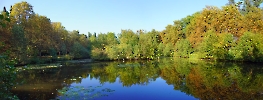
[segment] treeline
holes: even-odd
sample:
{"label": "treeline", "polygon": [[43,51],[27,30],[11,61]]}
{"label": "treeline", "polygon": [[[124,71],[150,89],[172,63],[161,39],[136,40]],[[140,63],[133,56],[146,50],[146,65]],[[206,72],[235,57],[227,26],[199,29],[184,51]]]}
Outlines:
{"label": "treeline", "polygon": [[0,50],[1,55],[8,55],[10,59],[11,59],[21,64],[32,63],[39,63],[45,57],[50,60],[55,60],[62,55],[65,59],[82,58],[90,58],[90,49],[89,42],[85,34],[81,34],[76,30],[70,31],[66,30],[64,26],[59,22],[53,22],[47,17],[42,15],[36,14],[33,10],[33,6],[26,2],[15,3],[12,7],[11,5],[10,11],[7,11],[4,7],[4,11],[0,12],[3,19],[10,19],[8,20],[1,20],[2,27],[0,27],[0,41],[2,42],[1,47],[1,52]]}
{"label": "treeline", "polygon": [[51,22],[49,18],[35,13],[32,6],[26,2],[17,3],[10,8],[10,16],[4,16],[8,11],[3,11],[2,13],[3,17],[10,18],[10,22],[5,20],[1,20],[5,27],[0,27],[0,39],[3,43],[1,47],[1,53],[10,50],[8,54],[10,58],[20,63],[36,62],[35,60],[45,56],[49,56],[54,60],[62,56],[67,59],[80,58],[91,58],[95,60],[114,60],[137,59],[157,59],[163,57],[188,58],[195,58],[227,60],[252,61],[263,61],[263,41],[262,37],[263,31],[263,13],[259,6],[262,2],[261,0],[247,0],[236,2],[229,0],[229,3],[221,8],[212,6],[208,6],[202,10],[179,20],[175,20],[173,25],[167,25],[164,31],[159,31],[154,30],[149,31],[139,30],[135,32],[131,30],[122,30],[121,33],[117,34],[111,32],[98,34],[94,33],[80,34],[77,30],[70,31],[66,30],[64,26],[59,22]]}
{"label": "treeline", "polygon": [[108,36],[104,34],[97,37],[97,40],[106,40],[103,42],[96,42],[103,45],[97,46],[93,46],[92,57],[96,59],[157,59],[161,57],[188,58],[195,58],[219,60],[249,61],[263,61],[263,41],[262,37],[263,33],[263,14],[262,9],[258,7],[263,1],[251,0],[246,0],[238,2],[234,2],[233,0],[229,0],[229,3],[221,8],[216,7],[212,6],[208,6],[201,11],[195,13],[179,20],[174,21],[174,25],[167,25],[164,31],[159,32],[154,30],[147,32],[140,30],[136,32],[129,30],[123,30],[114,41],[118,41],[111,44],[107,44],[108,39],[102,39]]}

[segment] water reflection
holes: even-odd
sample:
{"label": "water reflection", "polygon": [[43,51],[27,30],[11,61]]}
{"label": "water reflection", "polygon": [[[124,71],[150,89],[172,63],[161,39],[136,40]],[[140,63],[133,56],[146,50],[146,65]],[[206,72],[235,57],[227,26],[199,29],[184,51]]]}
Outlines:
{"label": "water reflection", "polygon": [[[58,94],[58,90],[64,88],[62,87],[67,87],[71,84],[75,82],[76,83],[81,83],[82,79],[87,77],[89,72],[90,72],[90,68],[81,66],[81,65],[80,65],[73,66],[68,66],[59,68],[55,68],[35,69],[30,69],[22,71],[17,74],[18,80],[16,81],[20,82],[22,81],[25,83],[20,85],[13,87],[12,91],[13,93],[18,95],[19,98],[23,100],[40,99],[45,100],[49,99],[56,98]],[[81,67],[76,68],[76,66],[80,66]]]}
{"label": "water reflection", "polygon": [[[13,93],[17,94],[20,99],[36,99],[34,98],[42,99],[61,98],[66,96],[60,92],[78,84],[82,85],[83,91],[77,94],[83,94],[88,93],[87,84],[94,82],[98,85],[113,84],[108,86],[107,88],[103,87],[100,92],[104,89],[114,91],[113,94],[101,94],[101,96],[109,95],[109,97],[114,97],[118,98],[118,94],[127,95],[132,95],[130,91],[136,88],[136,92],[134,96],[137,96],[143,94],[147,96],[155,95],[153,91],[158,91],[158,88],[162,87],[166,89],[161,92],[159,96],[168,97],[167,91],[171,92],[167,87],[172,86],[174,91],[180,91],[186,94],[179,96],[186,97],[189,95],[195,97],[191,99],[197,98],[202,99],[263,99],[263,66],[259,64],[232,63],[220,62],[213,62],[199,61],[195,62],[181,59],[179,60],[162,59],[157,61],[142,61],[120,62],[109,62],[88,64],[70,65],[59,68],[28,70],[18,73],[19,81],[25,80],[26,83],[13,88]],[[151,87],[145,92],[147,93],[136,94],[139,91],[144,91],[145,88],[137,86]],[[167,83],[162,85],[161,81],[165,81]],[[172,96],[165,99],[175,99]],[[72,92],[72,95],[78,93]],[[83,81],[89,81],[86,83]],[[119,86],[119,89],[115,88]],[[92,96],[92,93],[88,94]],[[155,84],[157,85],[150,85]]]}

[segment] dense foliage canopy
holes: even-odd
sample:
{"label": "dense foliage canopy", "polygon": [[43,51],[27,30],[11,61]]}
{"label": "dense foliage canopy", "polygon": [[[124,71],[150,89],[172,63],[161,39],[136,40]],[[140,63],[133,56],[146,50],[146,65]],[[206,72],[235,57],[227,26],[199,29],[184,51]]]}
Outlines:
{"label": "dense foliage canopy", "polygon": [[229,3],[220,8],[212,6],[207,6],[202,10],[179,20],[175,20],[173,25],[167,25],[163,31],[157,31],[153,29],[150,31],[146,31],[141,29],[135,32],[132,30],[122,30],[119,34],[110,32],[97,34],[95,33],[80,34],[78,30],[69,31],[59,22],[53,22],[46,16],[40,15],[34,12],[33,6],[26,2],[17,3],[10,7],[10,16],[5,14],[5,10],[1,14],[0,40],[2,41],[0,53],[2,54],[9,50],[8,56],[19,64],[34,63],[40,63],[44,58],[48,58],[47,61],[53,61],[60,58],[68,59],[91,58],[95,60],[115,60],[138,59],[157,59],[161,57],[190,58],[196,58],[228,60],[253,61],[262,61],[263,48],[262,47],[263,39],[260,38],[263,33],[263,11],[259,6],[262,2],[262,0],[247,0],[236,2],[233,0],[229,0]]}

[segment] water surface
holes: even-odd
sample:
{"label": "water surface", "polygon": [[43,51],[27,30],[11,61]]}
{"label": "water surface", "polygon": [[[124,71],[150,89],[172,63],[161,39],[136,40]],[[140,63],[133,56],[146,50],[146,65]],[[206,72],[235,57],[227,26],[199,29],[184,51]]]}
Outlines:
{"label": "water surface", "polygon": [[23,83],[13,88],[12,92],[18,96],[21,100],[38,99],[42,100],[51,99],[59,99],[74,100],[78,99],[95,100],[185,100],[208,99],[238,99],[242,100],[255,99],[263,99],[263,68],[262,64],[231,63],[223,62],[193,61],[182,59],[177,60],[165,59],[149,61],[106,62],[82,64],[63,63],[63,67],[58,67],[35,69],[26,68],[28,69],[18,71],[18,81]]}

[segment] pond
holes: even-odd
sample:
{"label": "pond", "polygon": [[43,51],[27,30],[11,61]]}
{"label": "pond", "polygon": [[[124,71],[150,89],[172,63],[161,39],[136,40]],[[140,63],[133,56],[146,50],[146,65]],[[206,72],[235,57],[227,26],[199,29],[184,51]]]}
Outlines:
{"label": "pond", "polygon": [[62,67],[32,68],[30,68],[17,70],[17,74],[19,85],[13,87],[12,92],[22,100],[32,100],[36,99],[41,100],[55,99],[68,100],[181,100],[212,99],[217,99],[230,100],[235,99],[244,100],[252,99],[254,100],[263,99],[263,68],[262,64],[253,64],[239,63],[221,62],[197,61],[193,61],[185,59],[180,59],[176,60],[172,59],[159,59],[161,60],[141,61],[120,61],[110,62],[88,63],[76,64],[78,63],[69,63],[65,62]]}

